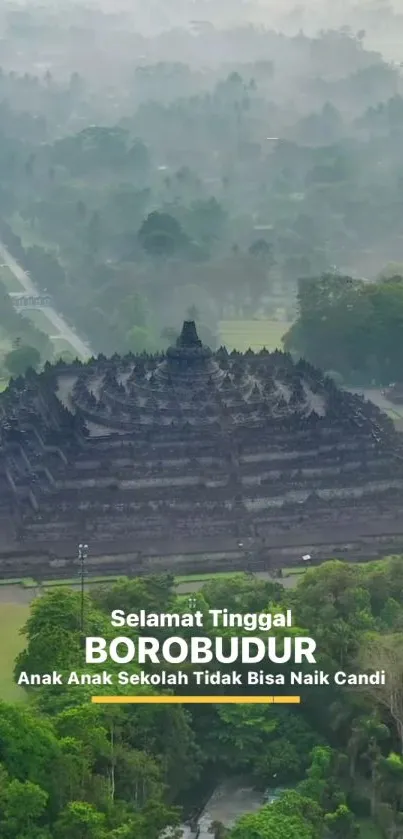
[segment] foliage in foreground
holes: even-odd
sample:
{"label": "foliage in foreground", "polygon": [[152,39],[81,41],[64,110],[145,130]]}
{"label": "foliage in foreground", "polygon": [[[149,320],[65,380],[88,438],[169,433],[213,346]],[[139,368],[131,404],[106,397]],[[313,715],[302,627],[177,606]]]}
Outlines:
{"label": "foliage in foreground", "polygon": [[[231,839],[353,839],[359,835],[359,820],[371,818],[389,835],[399,839],[403,814],[402,782],[403,776],[403,655],[398,635],[403,623],[403,561],[398,557],[362,567],[333,561],[308,571],[296,590],[284,590],[279,584],[242,577],[210,581],[196,597],[198,606],[206,615],[209,608],[227,608],[231,611],[254,612],[292,608],[295,633],[309,631],[319,645],[318,668],[329,672],[386,668],[389,677],[386,685],[348,691],[338,686],[302,688],[303,705],[297,709],[272,706],[133,706],[95,706],[88,701],[95,688],[64,685],[28,688],[28,706],[1,705],[0,721],[0,830],[5,839],[135,839],[154,839],[168,826],[174,827],[206,793],[210,781],[243,773],[262,789],[280,785],[293,788],[276,802],[241,818],[231,832]],[[16,664],[16,672],[49,673],[53,670],[85,672],[80,634],[80,598],[69,590],[49,592],[34,603],[25,630],[27,643]],[[186,611],[187,603],[176,595],[172,577],[157,577],[138,580],[119,580],[114,586],[102,587],[86,599],[86,633],[113,638],[115,632],[110,625],[110,610]],[[152,688],[102,687],[103,692],[136,692]],[[157,635],[172,634],[170,630],[153,630]],[[274,666],[264,662],[262,669],[269,673]],[[287,676],[288,665],[276,668]],[[135,673],[137,665],[123,667]],[[135,631],[124,629],[135,639]],[[192,630],[182,629],[185,638]]]}

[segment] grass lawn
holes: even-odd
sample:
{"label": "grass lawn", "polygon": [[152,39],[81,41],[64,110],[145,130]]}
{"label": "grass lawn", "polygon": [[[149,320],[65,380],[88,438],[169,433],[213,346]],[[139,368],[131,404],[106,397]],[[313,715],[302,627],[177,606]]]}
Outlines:
{"label": "grass lawn", "polygon": [[13,339],[9,337],[6,331],[3,327],[0,327],[0,355],[3,356],[7,354],[13,347]]}
{"label": "grass lawn", "polygon": [[[66,352],[70,353],[74,360],[77,356],[77,352],[71,344],[63,338],[55,337],[52,343],[54,344],[55,355]],[[54,327],[53,332],[54,334]]]}
{"label": "grass lawn", "polygon": [[13,701],[24,698],[23,690],[13,683],[13,671],[15,659],[17,655],[24,647],[24,638],[18,633],[25,623],[29,613],[29,605],[25,604],[0,603],[0,630],[2,641],[0,648],[0,699],[7,701]]}
{"label": "grass lawn", "polygon": [[363,819],[359,820],[360,830],[359,839],[383,839],[383,835],[377,826],[369,819]]}
{"label": "grass lawn", "polygon": [[10,269],[8,265],[0,265],[0,280],[3,284],[8,292],[20,292],[25,291],[23,287]]}
{"label": "grass lawn", "polygon": [[[17,578],[0,580],[0,586],[16,585],[20,585],[24,588],[37,588],[38,586],[44,589],[48,589],[64,587],[75,587],[80,585],[79,575],[75,578],[57,579],[45,581],[39,583],[31,578],[23,579]],[[182,585],[188,583],[203,583],[217,579],[224,579],[242,578],[248,575],[242,571],[231,571],[229,572],[209,572],[175,576],[175,585]],[[120,580],[124,575],[107,575],[103,576],[90,576],[86,578],[86,585],[107,584],[112,584]],[[283,576],[300,575],[304,574],[308,570],[304,567],[283,568]]]}
{"label": "grass lawn", "polygon": [[392,419],[402,419],[403,415],[403,405],[399,405],[401,406],[396,406],[396,408],[389,408],[386,410],[386,414]]}
{"label": "grass lawn", "polygon": [[[210,572],[175,576],[175,584],[180,585],[185,583],[206,582],[212,580],[242,578],[247,576],[246,572],[238,571],[230,572]],[[79,576],[74,579],[58,579],[45,581],[41,584],[45,588],[53,588],[79,585]],[[108,576],[95,576],[86,578],[86,584],[97,584],[108,583],[113,584],[125,575],[115,576]],[[308,570],[304,567],[283,568],[283,576],[300,575],[304,574]],[[24,581],[25,587],[35,586],[38,584],[33,581]]]}
{"label": "grass lawn", "polygon": [[283,568],[282,571],[283,577],[296,576],[300,576],[305,574],[308,569],[306,568],[308,567],[294,567],[290,568]]}
{"label": "grass lawn", "polygon": [[4,330],[0,328],[0,392],[6,389],[9,381],[9,377],[7,375],[7,371],[5,367],[4,360],[5,356],[12,350],[12,340],[9,338]]}
{"label": "grass lawn", "polygon": [[203,582],[208,581],[211,579],[229,579],[234,577],[243,577],[245,572],[234,572],[218,572],[214,573],[182,575],[175,577],[175,582],[178,584],[189,582]]}
{"label": "grass lawn", "polygon": [[[198,582],[206,582],[212,579],[218,579],[222,578],[227,579],[235,577],[233,576],[244,577],[243,572],[219,572],[212,573],[177,576],[175,578],[175,583],[178,584]],[[45,581],[41,584],[45,588],[67,587],[80,585],[79,576],[74,579],[58,579]],[[86,578],[86,585],[93,584],[91,585],[108,583],[112,584],[121,579],[125,575],[115,576],[95,576]],[[37,585],[33,580],[32,582],[33,586]]]}
{"label": "grass lawn", "polygon": [[250,348],[255,351],[265,347],[270,351],[283,348],[282,341],[282,337],[288,330],[291,324],[287,322],[267,319],[268,320],[247,320],[219,321],[219,331],[220,339],[229,351],[235,349],[244,352]]}
{"label": "grass lawn", "polygon": [[48,318],[41,310],[35,309],[26,309],[23,313],[24,317],[25,317],[31,321],[37,329],[49,336],[55,334],[56,328]]}
{"label": "grass lawn", "polygon": [[[45,589],[49,588],[68,587],[72,586],[74,587],[80,585],[79,575],[75,578],[60,580],[51,580],[43,582],[42,585]],[[86,580],[86,585],[92,584],[113,583],[117,582],[122,577],[110,576],[95,576],[93,577],[89,576]],[[32,581],[35,587],[38,585],[33,581]],[[30,585],[25,587],[31,587]]]}

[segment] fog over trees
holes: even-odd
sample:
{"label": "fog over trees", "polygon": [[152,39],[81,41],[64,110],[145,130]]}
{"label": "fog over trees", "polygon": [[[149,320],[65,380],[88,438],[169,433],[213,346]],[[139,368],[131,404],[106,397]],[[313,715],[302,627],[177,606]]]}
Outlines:
{"label": "fog over trees", "polygon": [[297,289],[300,278],[334,274],[374,280],[389,262],[403,263],[401,142],[403,130],[403,84],[400,65],[381,52],[383,38],[394,38],[403,28],[398,12],[382,1],[337,7],[337,13],[318,3],[300,6],[178,2],[100,6],[96,4],[4,5],[1,15],[2,51],[0,79],[0,216],[2,241],[40,290],[51,294],[57,310],[70,320],[96,351],[158,350],[175,331],[190,308],[197,312],[200,329],[214,346],[221,342],[220,321],[233,318],[278,317],[289,327],[297,313]]}

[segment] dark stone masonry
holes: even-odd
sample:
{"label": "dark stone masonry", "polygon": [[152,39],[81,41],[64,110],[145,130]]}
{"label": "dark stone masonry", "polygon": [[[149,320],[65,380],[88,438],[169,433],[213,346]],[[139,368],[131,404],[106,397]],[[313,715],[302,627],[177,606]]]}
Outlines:
{"label": "dark stone masonry", "polygon": [[0,398],[1,443],[0,452],[0,577],[66,577],[77,573],[77,545],[82,540],[90,545],[88,568],[91,573],[156,573],[167,569],[185,573],[207,570],[268,570],[297,563],[307,551],[314,560],[334,556],[362,559],[403,551],[403,454],[399,436],[388,417],[371,403],[337,388],[333,381],[302,360],[295,364],[288,353],[211,351],[200,343],[194,322],[185,322],[178,343],[161,356],[98,357],[86,363],[47,365],[41,374],[31,372],[14,382]]}

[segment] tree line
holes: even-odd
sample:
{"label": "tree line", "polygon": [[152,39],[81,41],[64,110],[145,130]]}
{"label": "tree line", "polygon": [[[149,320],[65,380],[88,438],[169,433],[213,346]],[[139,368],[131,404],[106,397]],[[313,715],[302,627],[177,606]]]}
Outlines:
{"label": "tree line", "polygon": [[403,266],[392,266],[393,270],[402,272],[395,275],[389,271],[375,282],[355,280],[348,276],[325,274],[320,277],[301,280],[299,284],[297,319],[286,335],[284,341],[286,349],[301,355],[313,364],[327,371],[336,372],[346,383],[358,385],[386,385],[391,382],[401,381],[403,366],[402,342],[403,334]]}

